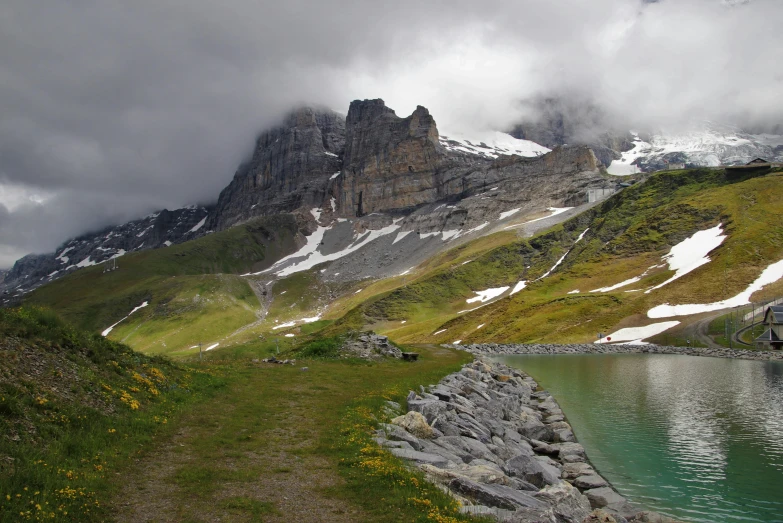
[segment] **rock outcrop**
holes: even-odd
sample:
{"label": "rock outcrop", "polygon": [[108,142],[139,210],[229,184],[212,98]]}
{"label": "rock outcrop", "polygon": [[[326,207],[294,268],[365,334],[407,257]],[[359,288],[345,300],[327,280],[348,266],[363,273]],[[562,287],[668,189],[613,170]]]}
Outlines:
{"label": "rock outcrop", "polygon": [[345,142],[345,117],[329,109],[304,107],[290,113],[280,125],[263,133],[259,136],[251,159],[239,167],[233,179],[220,195],[214,211],[211,215],[207,225],[213,230],[222,230],[256,216],[275,214],[293,211],[300,208],[321,207],[327,197],[328,187],[342,167],[341,159]]}

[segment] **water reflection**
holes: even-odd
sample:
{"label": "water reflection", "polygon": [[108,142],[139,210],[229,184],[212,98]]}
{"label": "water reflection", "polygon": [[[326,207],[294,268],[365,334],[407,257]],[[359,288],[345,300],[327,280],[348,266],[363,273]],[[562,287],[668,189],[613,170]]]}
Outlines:
{"label": "water reflection", "polygon": [[577,355],[573,356],[522,356],[503,358],[506,362],[527,371],[556,396],[594,464],[624,495],[649,507],[682,519],[701,522],[736,521],[783,521],[783,363],[733,360],[665,355]]}

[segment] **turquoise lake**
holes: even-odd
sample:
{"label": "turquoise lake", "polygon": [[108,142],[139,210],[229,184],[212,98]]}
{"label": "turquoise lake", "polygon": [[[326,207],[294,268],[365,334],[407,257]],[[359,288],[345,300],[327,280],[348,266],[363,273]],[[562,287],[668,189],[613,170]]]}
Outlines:
{"label": "turquoise lake", "polygon": [[692,522],[783,522],[783,362],[767,362],[669,355],[616,354],[612,355],[533,355],[500,357],[496,359],[529,374],[558,401],[594,466],[623,495],[631,501],[673,517]]}

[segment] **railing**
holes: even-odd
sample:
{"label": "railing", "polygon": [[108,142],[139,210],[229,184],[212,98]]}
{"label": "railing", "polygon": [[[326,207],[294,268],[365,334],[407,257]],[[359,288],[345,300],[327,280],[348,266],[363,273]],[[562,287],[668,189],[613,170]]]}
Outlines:
{"label": "railing", "polygon": [[757,315],[762,315],[767,307],[783,303],[783,297],[770,301],[765,303],[760,306],[755,308],[750,312],[743,316],[743,322],[753,319]]}

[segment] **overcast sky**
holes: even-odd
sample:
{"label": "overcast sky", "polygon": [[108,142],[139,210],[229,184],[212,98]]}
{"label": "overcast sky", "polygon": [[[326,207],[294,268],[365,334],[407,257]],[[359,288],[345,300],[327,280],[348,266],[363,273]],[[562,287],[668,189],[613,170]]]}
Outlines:
{"label": "overcast sky", "polygon": [[418,103],[429,108],[442,130],[506,129],[524,114],[523,100],[538,96],[567,95],[595,101],[619,126],[673,126],[697,117],[748,125],[776,125],[782,123],[783,3],[779,0],[556,0],[349,1],[139,0],[4,0],[0,5],[0,268],[26,253],[51,251],[64,240],[92,228],[136,218],[158,209],[214,201],[252,146],[255,136],[293,106],[303,103],[324,104],[344,113],[352,99],[381,97],[400,115],[408,115]]}

